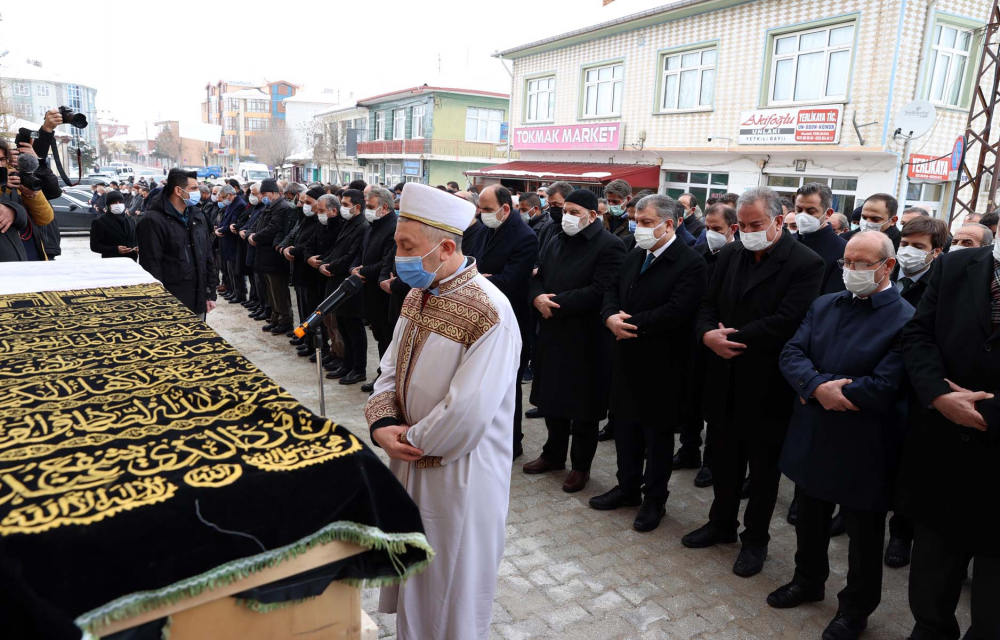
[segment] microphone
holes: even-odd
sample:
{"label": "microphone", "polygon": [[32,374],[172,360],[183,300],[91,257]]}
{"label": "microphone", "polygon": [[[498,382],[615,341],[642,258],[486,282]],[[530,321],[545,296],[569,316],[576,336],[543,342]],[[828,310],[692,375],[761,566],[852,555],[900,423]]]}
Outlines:
{"label": "microphone", "polygon": [[314,313],[304,322],[298,327],[294,329],[294,333],[297,337],[302,338],[320,322],[323,316],[338,307],[348,298],[356,294],[362,289],[363,283],[361,279],[358,275],[351,275],[332,293],[319,305]]}
{"label": "microphone", "polygon": [[37,157],[31,154],[25,153],[20,153],[17,158],[17,171],[22,174],[31,173],[35,172],[39,167],[39,161]]}

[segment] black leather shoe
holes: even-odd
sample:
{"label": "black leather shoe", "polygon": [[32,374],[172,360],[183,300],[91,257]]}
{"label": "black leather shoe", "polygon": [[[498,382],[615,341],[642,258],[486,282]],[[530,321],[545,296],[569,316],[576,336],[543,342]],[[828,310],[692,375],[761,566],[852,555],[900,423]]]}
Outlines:
{"label": "black leather shoe", "polygon": [[253,301],[249,300],[242,300],[240,304],[245,307],[249,307],[254,304]]}
{"label": "black leather shoe", "polygon": [[343,358],[336,358],[328,363],[324,363],[323,368],[329,371],[335,371],[340,368],[344,366],[344,362]]}
{"label": "black leather shoe", "polygon": [[[338,367],[342,363],[343,359],[333,355],[328,352],[324,351],[323,365],[334,364],[336,363]],[[339,360],[339,364],[335,362]]]}
{"label": "black leather shoe", "polygon": [[262,332],[270,332],[275,325],[268,323],[261,327]]}
{"label": "black leather shoe", "polygon": [[295,336],[294,331],[290,330],[288,331],[286,331],[285,336],[289,338],[294,338]]}
{"label": "black leather shoe", "polygon": [[615,435],[614,428],[614,424],[608,424],[599,431],[598,436],[598,441],[600,442],[614,440]]}
{"label": "black leather shoe", "polygon": [[825,596],[824,589],[808,589],[793,582],[780,587],[767,596],[767,604],[772,607],[780,609],[793,608],[808,602],[818,602],[823,600]]}
{"label": "black leather shoe", "polygon": [[748,477],[744,479],[741,490],[741,499],[745,500],[750,497],[750,482]]}
{"label": "black leather shoe", "polygon": [[622,507],[635,507],[643,504],[643,499],[639,493],[630,495],[624,492],[619,486],[615,487],[603,494],[592,497],[589,501],[589,505],[592,509],[599,510],[613,510]]}
{"label": "black leather shoe", "polygon": [[788,511],[786,515],[786,521],[790,524],[794,526],[797,522],[798,512],[798,502],[797,498],[793,498],[793,500],[789,506]]}
{"label": "black leather shoe", "polygon": [[229,303],[232,304],[242,304],[243,300],[242,299],[237,297],[232,297],[234,298],[229,299]]}
{"label": "black leather shoe", "polygon": [[884,556],[884,561],[886,565],[892,568],[899,568],[907,566],[910,562],[910,558],[912,541],[894,537],[891,537]]}
{"label": "black leather shoe", "polygon": [[374,380],[361,386],[360,389],[362,392],[369,393],[373,393],[375,381]]}
{"label": "black leather shoe", "polygon": [[634,520],[633,529],[639,532],[648,532],[656,529],[665,514],[665,506],[662,500],[645,498]]}
{"label": "black leather shoe", "polygon": [[295,351],[298,357],[310,357],[312,362],[315,362],[315,351],[311,349],[307,348],[304,350],[299,349]]}
{"label": "black leather shoe", "polygon": [[831,521],[830,534],[831,537],[836,537],[846,533],[846,524],[844,515],[841,508]]}
{"label": "black leather shoe", "polygon": [[838,613],[823,632],[822,636],[822,640],[857,640],[860,636],[867,626],[867,619],[853,619]]}
{"label": "black leather shoe", "polygon": [[365,380],[367,376],[365,372],[352,372],[339,379],[339,384],[344,385],[351,385],[361,381]]}
{"label": "black leather shoe", "polygon": [[281,324],[274,326],[271,330],[272,335],[279,335],[283,334],[287,332],[291,326],[290,324]]}
{"label": "black leather shoe", "polygon": [[737,539],[737,535],[735,531],[731,532],[724,532],[718,526],[710,522],[700,528],[683,536],[682,543],[685,547],[692,548],[705,548],[713,546],[717,544],[728,544],[735,543]]}
{"label": "black leather shoe", "polygon": [[524,417],[527,419],[532,419],[543,418],[538,409],[533,407],[525,412]]}
{"label": "black leather shoe", "polygon": [[767,556],[768,550],[766,545],[760,546],[744,544],[733,567],[733,572],[737,575],[743,577],[751,577],[759,573],[762,569]]}
{"label": "black leather shoe", "polygon": [[694,485],[699,488],[705,488],[713,485],[713,476],[711,470],[708,466],[703,464],[694,480]]}
{"label": "black leather shoe", "polygon": [[326,374],[326,379],[338,379],[344,377],[350,373],[350,369],[343,365],[338,368]]}
{"label": "black leather shoe", "polygon": [[253,320],[258,321],[269,321],[270,314],[264,311],[265,310],[261,310],[250,316]]}
{"label": "black leather shoe", "polygon": [[701,466],[701,458],[699,450],[686,450],[682,447],[674,456],[672,462],[672,467],[674,470],[681,469],[699,469]]}
{"label": "black leather shoe", "polygon": [[305,344],[305,338],[294,337],[293,339],[289,340],[289,344],[293,346],[301,346]]}
{"label": "black leather shoe", "polygon": [[260,308],[255,306],[253,307],[248,307],[248,317],[253,318],[259,313],[260,309]]}

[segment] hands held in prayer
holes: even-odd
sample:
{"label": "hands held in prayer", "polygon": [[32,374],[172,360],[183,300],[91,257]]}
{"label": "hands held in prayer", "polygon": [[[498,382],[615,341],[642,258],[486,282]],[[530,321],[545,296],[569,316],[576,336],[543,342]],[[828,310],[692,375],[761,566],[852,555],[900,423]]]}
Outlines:
{"label": "hands held in prayer", "polygon": [[946,418],[956,424],[982,431],[986,431],[988,427],[981,414],[976,410],[974,403],[978,401],[992,399],[994,395],[986,392],[973,392],[958,385],[945,378],[953,392],[939,396],[932,401],[932,407],[937,410]]}
{"label": "hands held in prayer", "polygon": [[247,231],[245,230],[240,230],[239,233],[240,237],[245,240],[246,238]]}
{"label": "hands held in prayer", "polygon": [[719,323],[719,328],[705,333],[703,337],[703,344],[719,356],[725,359],[730,359],[741,354],[746,347],[745,344],[733,342],[729,341],[728,336],[739,331],[733,328],[727,328],[721,323]]}
{"label": "hands held in prayer", "polygon": [[388,294],[391,294],[391,287],[392,283],[396,280],[396,275],[392,274],[389,279],[381,281],[379,284],[379,287]]}
{"label": "hands held in prayer", "polygon": [[[230,223],[229,228],[230,232],[235,233],[237,233],[237,231],[235,223],[231,224]],[[241,238],[242,236],[242,231],[241,233]]]}
{"label": "hands held in prayer", "polygon": [[362,281],[363,282],[365,281],[365,277],[360,274],[360,270],[363,268],[361,265],[350,270],[350,275],[358,275],[358,276]]}
{"label": "hands held in prayer", "polygon": [[282,255],[290,262],[292,262],[296,259],[292,253],[292,247],[287,247],[282,250]]}
{"label": "hands held in prayer", "polygon": [[419,460],[424,456],[423,451],[408,444],[400,441],[399,435],[406,432],[410,427],[407,425],[397,425],[379,428],[375,430],[372,435],[373,438],[387,454],[391,458],[402,460],[408,462],[413,462]]}
{"label": "hands held in prayer", "polygon": [[310,257],[306,260],[307,264],[312,267],[318,269],[321,264],[321,257],[318,255]]}
{"label": "hands held in prayer", "polygon": [[606,320],[606,325],[612,332],[616,336],[616,340],[623,340],[637,337],[637,326],[624,322],[633,316],[620,310],[617,314],[611,316]]}
{"label": "hands held in prayer", "polygon": [[120,245],[117,248],[119,254],[122,255],[126,255],[133,252],[133,249],[126,246]]}
{"label": "hands held in prayer", "polygon": [[332,277],[332,275],[328,269],[329,265],[327,264],[323,264],[319,266],[319,272],[325,276],[330,277]]}
{"label": "hands held in prayer", "polygon": [[214,233],[218,237],[222,237],[225,235],[224,234],[221,229],[222,228],[217,228]]}
{"label": "hands held in prayer", "polygon": [[552,318],[552,309],[556,308],[560,308],[560,305],[552,301],[556,294],[541,294],[534,299],[533,304],[540,313],[544,319],[548,319]]}
{"label": "hands held in prayer", "polygon": [[217,306],[215,301],[211,300],[207,300],[206,303],[206,314],[214,310]]}
{"label": "hands held in prayer", "polygon": [[251,235],[247,239],[247,241],[253,246],[257,246],[257,244],[254,239],[255,238],[255,234]]}
{"label": "hands held in prayer", "polygon": [[851,379],[838,379],[820,384],[815,390],[813,395],[826,410],[843,411],[859,411],[859,408],[844,396],[842,390],[844,386],[853,382]]}

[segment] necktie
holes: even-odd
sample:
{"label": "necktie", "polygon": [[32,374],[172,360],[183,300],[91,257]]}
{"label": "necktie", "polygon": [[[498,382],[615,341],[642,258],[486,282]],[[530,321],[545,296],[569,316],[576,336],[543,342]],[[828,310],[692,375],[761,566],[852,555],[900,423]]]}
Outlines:
{"label": "necktie", "polygon": [[906,292],[913,284],[913,280],[908,277],[904,277],[899,279],[902,286],[902,292]]}
{"label": "necktie", "polygon": [[643,264],[641,269],[640,274],[645,272],[648,268],[655,258],[654,254],[648,253],[646,258]]}
{"label": "necktie", "polygon": [[993,263],[994,270],[991,285],[991,320],[994,331],[1000,326],[1000,260],[995,259]]}

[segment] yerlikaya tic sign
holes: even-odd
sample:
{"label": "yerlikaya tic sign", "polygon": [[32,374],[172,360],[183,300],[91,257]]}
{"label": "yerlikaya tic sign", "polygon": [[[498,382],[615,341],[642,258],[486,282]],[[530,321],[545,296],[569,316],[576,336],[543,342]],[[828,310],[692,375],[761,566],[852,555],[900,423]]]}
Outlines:
{"label": "yerlikaya tic sign", "polygon": [[620,127],[622,123],[599,123],[576,125],[563,125],[514,128],[513,145],[514,150],[617,150],[621,148]]}
{"label": "yerlikaya tic sign", "polygon": [[843,105],[832,105],[777,109],[761,109],[741,112],[738,143],[750,145],[783,144],[835,144],[839,142]]}

